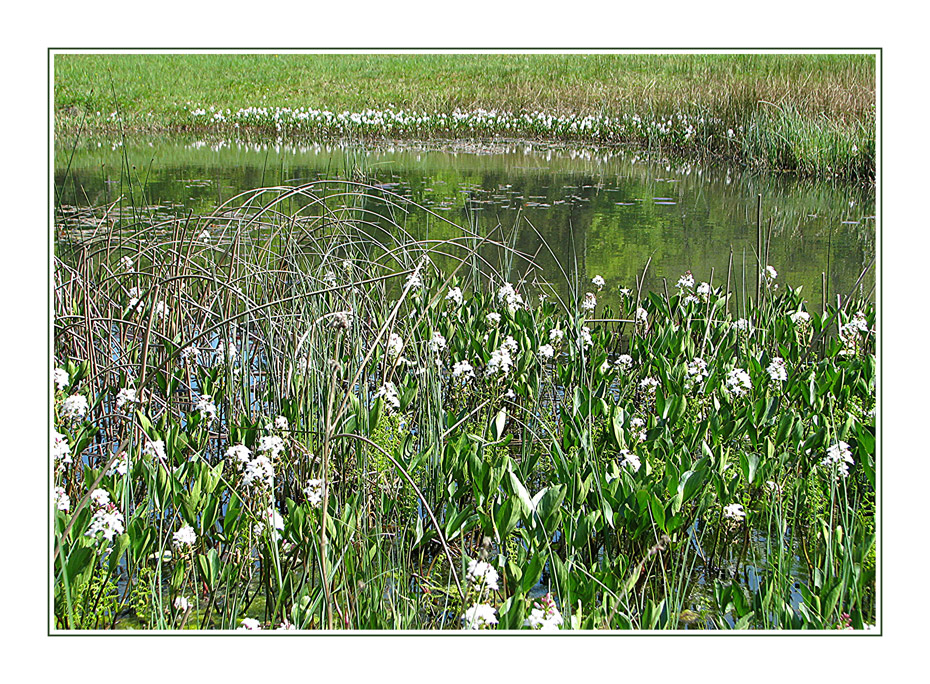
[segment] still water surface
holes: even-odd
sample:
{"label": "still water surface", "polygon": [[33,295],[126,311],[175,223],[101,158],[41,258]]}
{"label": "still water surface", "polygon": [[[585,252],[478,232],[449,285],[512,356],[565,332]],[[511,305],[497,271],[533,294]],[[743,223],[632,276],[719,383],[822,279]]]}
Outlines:
{"label": "still water surface", "polygon": [[[631,151],[549,148],[514,142],[489,145],[308,145],[188,141],[173,139],[126,146],[96,143],[56,150],[55,180],[61,203],[93,207],[116,201],[155,208],[158,216],[205,214],[240,192],[263,186],[294,185],[325,179],[360,178],[426,207],[451,222],[486,234],[500,226],[500,239],[512,239],[517,250],[533,255],[542,272],[533,275],[552,281],[564,293],[567,279],[584,283],[599,273],[607,282],[607,293],[631,286],[651,258],[644,289],[672,289],[679,276],[690,269],[698,280],[724,284],[731,257],[734,283],[740,283],[744,266],[751,291],[756,244],[757,196],[763,197],[763,224],[771,233],[769,263],[779,272],[778,282],[803,287],[811,309],[819,311],[825,273],[828,301],[849,293],[876,253],[875,193],[869,188],[751,174],[737,168],[650,161]],[[405,227],[418,237],[453,237],[454,230],[424,212],[413,211],[403,219]],[[863,277],[859,290],[867,297],[874,293],[874,268]]]}

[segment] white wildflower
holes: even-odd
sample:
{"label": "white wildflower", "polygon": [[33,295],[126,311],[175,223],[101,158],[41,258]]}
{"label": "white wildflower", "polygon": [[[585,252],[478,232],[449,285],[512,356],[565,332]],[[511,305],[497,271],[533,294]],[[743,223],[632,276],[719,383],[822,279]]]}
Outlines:
{"label": "white wildflower", "polygon": [[587,292],[580,306],[583,311],[592,311],[596,308],[597,302],[596,296],[592,292]]}
{"label": "white wildflower", "polygon": [[637,473],[641,466],[641,462],[639,456],[627,450],[621,450],[620,453],[621,458],[620,467],[628,469]]}
{"label": "white wildflower", "polygon": [[849,473],[849,466],[855,463],[848,444],[842,441],[839,441],[828,448],[826,456],[822,459],[822,465],[831,468],[835,468],[838,475],[843,477],[847,477]]}
{"label": "white wildflower", "polygon": [[461,378],[463,381],[475,377],[473,366],[467,361],[463,360],[454,364],[452,372],[452,378]]}
{"label": "white wildflower", "polygon": [[728,505],[722,510],[725,518],[734,520],[738,522],[743,520],[745,517],[745,511],[742,505],[738,503],[733,503]]}
{"label": "white wildflower", "polygon": [[484,604],[475,604],[467,609],[463,618],[464,628],[470,630],[490,629],[498,623],[496,615],[496,610],[492,606]]}
{"label": "white wildflower", "polygon": [[257,451],[264,453],[267,453],[272,460],[276,459],[285,449],[285,443],[281,437],[274,435],[261,437],[257,446]]}
{"label": "white wildflower", "polygon": [[615,366],[619,369],[624,372],[628,372],[632,367],[634,362],[632,357],[627,354],[622,354],[617,358],[615,362]]}
{"label": "white wildflower", "polygon": [[766,370],[769,376],[773,382],[782,382],[787,380],[787,372],[784,359],[780,357],[774,357]]}
{"label": "white wildflower", "polygon": [[65,435],[53,430],[52,435],[52,454],[55,461],[59,461],[63,464],[69,464],[72,462],[70,446]]}
{"label": "white wildflower", "polygon": [[606,283],[603,277],[599,275],[595,275],[592,279],[592,284],[599,290],[597,291],[602,291]]}
{"label": "white wildflower", "polygon": [[323,479],[313,479],[308,481],[307,485],[303,491],[309,504],[313,507],[321,507],[323,496]]}
{"label": "white wildflower", "polygon": [[556,345],[560,343],[564,336],[564,331],[558,328],[554,328],[549,331],[549,343]]}
{"label": "white wildflower", "polygon": [[196,346],[191,345],[182,349],[180,353],[180,358],[187,363],[195,363],[199,360],[200,352]]}
{"label": "white wildflower", "polygon": [[499,576],[495,568],[485,561],[471,560],[468,565],[466,578],[469,583],[480,595],[486,592],[499,590],[498,582]]}
{"label": "white wildflower", "polygon": [[394,358],[399,356],[404,346],[404,343],[401,337],[395,333],[391,333],[386,346],[386,352],[389,357]]}
{"label": "white wildflower", "polygon": [[213,403],[211,395],[201,395],[194,408],[199,412],[202,419],[206,421],[211,421],[217,417],[217,406]]}
{"label": "white wildflower", "polygon": [[745,332],[751,334],[755,329],[753,323],[747,319],[741,318],[732,324],[732,328],[733,328],[740,332]]}
{"label": "white wildflower", "polygon": [[56,368],[53,374],[53,378],[58,390],[62,390],[70,384],[70,378],[68,372],[61,368]]}
{"label": "white wildflower", "polygon": [[55,505],[56,509],[63,512],[67,512],[70,507],[70,500],[63,487],[55,487]]}
{"label": "white wildflower", "polygon": [[240,470],[251,460],[251,452],[249,448],[244,445],[240,444],[229,447],[226,453],[226,458],[237,465]]}
{"label": "white wildflower", "polygon": [[253,618],[245,618],[241,621],[241,625],[237,629],[237,631],[257,631],[262,629],[261,624],[259,621]]}
{"label": "white wildflower", "polygon": [[446,297],[446,301],[451,302],[453,306],[460,307],[463,303],[464,299],[462,291],[459,287],[455,287],[450,289]]}
{"label": "white wildflower", "polygon": [[63,401],[61,408],[61,417],[67,419],[79,419],[84,417],[89,409],[88,399],[84,395],[76,394],[68,397]]}
{"label": "white wildflower", "polygon": [[685,274],[680,277],[676,285],[679,290],[686,289],[690,290],[694,287],[695,281],[691,271],[687,271]]}
{"label": "white wildflower", "polygon": [[501,314],[496,312],[492,312],[487,314],[486,319],[489,323],[496,325],[501,321]]}
{"label": "white wildflower", "polygon": [[552,593],[548,593],[538,601],[534,602],[530,615],[524,622],[524,626],[528,626],[533,630],[546,632],[557,631],[563,623],[563,619],[555,603]]}
{"label": "white wildflower", "polygon": [[547,344],[540,347],[537,353],[540,359],[546,360],[553,358],[555,351],[552,345]]}
{"label": "white wildflower", "polygon": [[737,397],[742,396],[752,391],[752,382],[750,377],[746,371],[740,368],[735,368],[728,373],[726,379],[726,386],[730,393]]}
{"label": "white wildflower", "polygon": [[161,439],[156,441],[148,441],[143,448],[143,454],[146,456],[151,456],[163,461],[167,460],[165,448],[165,442]]}
{"label": "white wildflower", "polygon": [[375,398],[382,398],[386,406],[395,409],[400,409],[400,400],[395,386],[392,382],[388,381],[375,393]]}
{"label": "white wildflower", "polygon": [[174,599],[173,605],[175,609],[182,613],[184,613],[189,610],[191,606],[190,601],[185,597],[179,596]]}
{"label": "white wildflower", "polygon": [[639,384],[640,389],[644,391],[648,395],[654,395],[660,383],[658,379],[650,376],[642,379]]}
{"label": "white wildflower", "polygon": [[348,331],[352,326],[353,315],[351,311],[338,311],[333,314],[332,319],[332,327],[338,330]]}
{"label": "white wildflower", "polygon": [[587,349],[593,345],[593,341],[591,336],[590,329],[586,326],[581,328],[579,336],[578,341],[582,349]]}
{"label": "white wildflower", "polygon": [[805,311],[798,311],[793,313],[789,316],[792,322],[797,326],[804,326],[810,323],[810,314]]}
{"label": "white wildflower", "polygon": [[446,348],[446,338],[438,332],[434,332],[432,337],[428,343],[429,350],[434,353],[440,353]]}
{"label": "white wildflower", "polygon": [[185,525],[173,534],[173,548],[178,549],[185,547],[190,548],[196,543],[197,535],[193,528],[189,525]]}

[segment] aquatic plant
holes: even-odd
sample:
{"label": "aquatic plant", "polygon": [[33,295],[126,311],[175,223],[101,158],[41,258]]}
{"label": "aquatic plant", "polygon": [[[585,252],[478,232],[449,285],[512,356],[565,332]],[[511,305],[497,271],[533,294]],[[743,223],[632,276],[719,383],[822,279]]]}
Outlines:
{"label": "aquatic plant", "polygon": [[[765,261],[758,260],[760,296],[735,302],[726,285],[683,275],[676,293],[632,292],[598,312],[539,279],[527,279],[533,260],[502,241],[461,226],[459,238],[414,240],[402,226],[408,200],[354,181],[255,190],[229,201],[208,215],[148,224],[117,224],[97,233],[57,230],[55,270],[54,416],[49,507],[54,518],[53,559],[55,628],[348,629],[612,629],[741,628],[818,629],[875,624],[875,309],[855,296],[819,312],[807,311],[801,291],[765,280]],[[210,244],[195,238],[209,226]]]}

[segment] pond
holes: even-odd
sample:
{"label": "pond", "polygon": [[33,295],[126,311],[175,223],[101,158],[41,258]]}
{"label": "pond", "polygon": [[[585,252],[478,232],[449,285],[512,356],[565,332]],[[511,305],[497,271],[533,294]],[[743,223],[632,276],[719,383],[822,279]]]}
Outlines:
{"label": "pond", "polygon": [[237,194],[257,187],[300,184],[323,179],[362,179],[430,210],[411,210],[403,226],[417,237],[450,237],[453,228],[436,217],[487,235],[500,227],[499,238],[533,257],[540,270],[531,276],[550,281],[563,294],[575,278],[584,286],[596,274],[606,278],[605,301],[611,302],[619,287],[633,287],[648,262],[643,290],[671,290],[684,271],[692,271],[697,279],[723,284],[731,268],[733,283],[741,283],[745,268],[747,292],[752,289],[757,235],[757,197],[761,194],[764,231],[771,231],[768,262],[779,272],[779,282],[802,287],[811,310],[820,310],[821,303],[856,290],[869,299],[875,288],[874,268],[859,276],[872,262],[876,251],[875,197],[871,188],[753,174],[731,167],[658,161],[641,152],[599,148],[560,148],[517,142],[486,144],[438,144],[410,143],[288,145],[277,143],[156,139],[141,144],[93,142],[55,149],[55,183],[61,204],[98,207],[121,199],[121,206],[148,207],[156,217],[206,213]]}

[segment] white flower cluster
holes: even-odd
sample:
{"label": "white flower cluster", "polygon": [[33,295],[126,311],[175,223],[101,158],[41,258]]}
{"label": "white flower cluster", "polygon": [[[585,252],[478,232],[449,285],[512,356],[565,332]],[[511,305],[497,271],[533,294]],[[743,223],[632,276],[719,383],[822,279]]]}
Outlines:
{"label": "white flower cluster", "polygon": [[244,618],[241,622],[240,627],[237,628],[237,631],[257,631],[262,629],[261,624],[257,619],[251,618]]}
{"label": "white flower cluster", "polygon": [[402,352],[404,345],[403,339],[397,334],[392,332],[389,336],[386,346],[386,353],[391,358],[397,358]]}
{"label": "white flower cluster", "polygon": [[70,507],[70,499],[67,495],[64,488],[60,487],[55,487],[55,496],[54,501],[56,509],[63,512],[67,512]]}
{"label": "white flower cluster", "polygon": [[460,378],[463,382],[475,377],[474,368],[468,361],[464,360],[454,364],[452,372],[452,378]]}
{"label": "white flower cluster", "polygon": [[475,560],[470,560],[467,570],[466,577],[471,589],[476,592],[479,598],[490,592],[499,590],[498,582],[499,576],[494,567],[489,563],[485,561]]}
{"label": "white flower cluster", "polygon": [[547,360],[553,358],[555,351],[552,345],[547,344],[540,347],[537,353],[540,359]]}
{"label": "white flower cluster", "polygon": [[338,330],[348,331],[351,328],[353,317],[352,311],[337,311],[332,316],[332,327]]}
{"label": "white flower cluster", "polygon": [[117,508],[115,504],[110,501],[108,493],[102,489],[96,489],[91,494],[91,498],[94,502],[96,507],[85,535],[99,540],[98,533],[109,542],[116,536],[124,532],[124,516]]}
{"label": "white flower cluster", "polygon": [[739,332],[744,332],[748,334],[752,334],[754,332],[755,328],[752,322],[744,318],[740,318],[732,324],[732,328],[737,330]]}
{"label": "white flower cluster", "polygon": [[733,396],[740,397],[752,391],[752,382],[750,377],[746,371],[740,368],[735,368],[727,374],[726,381],[726,386],[728,390]]}
{"label": "white flower cluster", "polygon": [[313,507],[316,508],[321,506],[323,497],[323,479],[313,479],[308,481],[307,485],[304,489],[303,492],[307,498],[308,503]]}
{"label": "white flower cluster", "polygon": [[499,324],[501,320],[501,314],[494,312],[489,312],[486,317],[487,322],[493,325]]}
{"label": "white flower cluster", "polygon": [[597,302],[595,294],[590,292],[587,292],[584,297],[583,301],[581,302],[580,307],[583,311],[592,311],[596,308]]}
{"label": "white flower cluster", "polygon": [[623,372],[629,372],[632,368],[634,363],[633,359],[630,355],[626,354],[622,354],[616,359],[615,364],[616,367]]}
{"label": "white flower cluster", "polygon": [[186,363],[196,363],[200,357],[200,350],[195,345],[190,345],[181,349],[180,356],[181,360]]}
{"label": "white flower cluster", "polygon": [[685,274],[680,277],[676,285],[679,290],[689,290],[693,289],[695,284],[695,280],[690,270],[685,273]]}
{"label": "white flower cluster", "polygon": [[447,344],[446,338],[438,332],[434,331],[431,339],[429,340],[428,345],[429,351],[437,354],[442,352],[446,348]]}
{"label": "white flower cluster", "polygon": [[70,384],[70,377],[68,372],[61,368],[56,368],[53,373],[53,378],[58,390],[62,390]]}
{"label": "white flower cluster", "polygon": [[658,379],[650,376],[642,379],[639,384],[640,389],[648,396],[654,396],[660,383]]}
{"label": "white flower cluster", "polygon": [[386,407],[390,409],[400,409],[400,400],[395,385],[391,382],[387,380],[375,394],[375,398],[382,398]]}
{"label": "white flower cluster", "polygon": [[182,596],[175,597],[173,604],[174,608],[180,612],[180,613],[184,613],[189,610],[191,606],[190,602],[187,598]]}
{"label": "white flower cluster", "polygon": [[463,617],[464,629],[469,630],[473,630],[492,629],[494,625],[498,624],[498,620],[496,616],[496,610],[493,606],[485,604],[475,604],[466,610]]}
{"label": "white flower cluster", "polygon": [[525,305],[522,296],[516,292],[511,284],[506,283],[498,290],[497,297],[498,303],[504,303],[512,316],[515,312]]}
{"label": "white flower cluster", "polygon": [[643,418],[639,417],[635,417],[630,420],[630,426],[633,431],[631,435],[639,441],[645,441],[647,434],[645,428],[645,422]]}
{"label": "white flower cluster", "polygon": [[446,301],[451,303],[456,308],[462,305],[464,301],[464,297],[461,288],[455,287],[449,290],[446,296]]}
{"label": "white flower cluster", "polygon": [[774,282],[778,275],[777,271],[770,265],[765,266],[764,274],[765,278],[767,284],[771,284]]}
{"label": "white flower cluster", "polygon": [[646,310],[642,307],[638,307],[635,312],[634,319],[636,325],[645,325],[648,320],[648,314]]}
{"label": "white flower cluster", "polygon": [[848,444],[842,441],[839,441],[828,448],[826,456],[822,459],[822,465],[836,470],[837,475],[846,478],[849,473],[849,466],[855,463]]}
{"label": "white flower cluster", "polygon": [[53,430],[52,435],[52,453],[54,461],[63,464],[70,464],[72,461],[70,446],[65,435]]}
{"label": "white flower cluster", "polygon": [[602,291],[606,283],[603,277],[599,275],[595,275],[592,279],[592,284],[599,290],[597,291]]}
{"label": "white flower cluster", "polygon": [[581,349],[585,350],[589,348],[593,345],[593,341],[589,327],[583,326],[580,330],[579,334],[578,343]]}
{"label": "white flower cluster", "polygon": [[284,528],[284,520],[280,513],[272,507],[269,507],[260,514],[260,521],[253,526],[253,531],[256,536],[261,536],[264,532],[266,528],[270,527],[273,533],[273,538],[276,540],[280,539],[280,533]]}
{"label": "white flower cluster", "polygon": [[846,324],[840,327],[839,335],[843,345],[841,353],[845,355],[855,354],[859,351],[861,344],[861,335],[870,333],[870,329],[863,313],[861,311],[856,313],[852,319]]}
{"label": "white flower cluster", "polygon": [[561,139],[576,139],[618,143],[628,139],[659,140],[666,144],[688,146],[714,135],[734,140],[736,133],[731,127],[724,132],[722,120],[715,117],[697,116],[681,111],[669,116],[644,116],[626,113],[616,116],[574,113],[559,114],[545,111],[514,112],[501,109],[455,109],[449,112],[396,108],[333,111],[308,107],[274,107],[254,106],[237,109],[190,105],[190,117],[207,120],[214,125],[235,129],[261,127],[275,130],[279,135],[288,134],[346,137],[360,135],[391,137],[436,135],[474,137],[497,135],[513,138],[532,138],[543,136]]}
{"label": "white flower cluster", "polygon": [[703,359],[698,357],[686,365],[687,382],[697,382],[708,376],[707,364]]}
{"label": "white flower cluster", "polygon": [[154,457],[162,461],[166,461],[167,459],[165,447],[165,442],[161,439],[156,441],[147,441],[143,449],[143,455]]}
{"label": "white flower cluster", "polygon": [[724,517],[738,522],[743,520],[745,517],[745,511],[742,505],[738,503],[732,503],[723,508],[723,513]]}
{"label": "white flower cluster", "polygon": [[553,631],[558,631],[563,623],[563,619],[557,607],[554,599],[551,593],[548,593],[538,601],[534,602],[530,615],[524,622],[524,626],[528,626],[533,630],[548,632]]}
{"label": "white flower cluster", "polygon": [[769,376],[773,382],[783,382],[787,380],[787,371],[784,359],[780,357],[774,357],[766,370]]}
{"label": "white flower cluster", "polygon": [[252,487],[272,487],[275,473],[272,461],[283,449],[283,441],[278,437],[262,437],[258,449],[260,453],[253,458],[251,450],[243,444],[230,446],[226,452],[226,457],[243,475],[243,484]]}
{"label": "white flower cluster", "polygon": [[185,525],[176,532],[174,533],[172,541],[173,547],[177,550],[186,548],[190,548],[196,543],[197,537],[196,533],[190,525]]}
{"label": "white flower cluster", "polygon": [[641,466],[641,461],[638,455],[624,449],[619,454],[621,458],[619,463],[620,467],[630,470],[637,473]]}
{"label": "white flower cluster", "polygon": [[60,414],[63,419],[80,419],[84,417],[89,409],[88,399],[84,395],[76,394],[68,397],[62,402]]}
{"label": "white flower cluster", "polygon": [[493,351],[487,367],[487,371],[489,375],[499,374],[505,377],[509,372],[514,364],[512,355],[516,354],[518,346],[512,336],[508,336],[499,349]]}
{"label": "white flower cluster", "polygon": [[562,340],[564,336],[564,331],[558,328],[554,328],[549,331],[549,341],[551,344],[558,345]]}
{"label": "white flower cluster", "polygon": [[810,320],[810,314],[805,311],[798,311],[789,315],[790,319],[796,326],[803,327],[809,324]]}
{"label": "white flower cluster", "polygon": [[194,408],[198,411],[202,419],[208,422],[216,418],[217,414],[217,406],[213,403],[211,395],[201,395]]}
{"label": "white flower cluster", "polygon": [[128,403],[138,403],[137,392],[134,388],[121,388],[118,393],[116,399],[116,408],[120,409]]}

